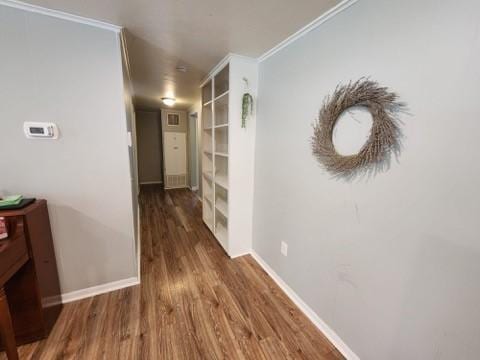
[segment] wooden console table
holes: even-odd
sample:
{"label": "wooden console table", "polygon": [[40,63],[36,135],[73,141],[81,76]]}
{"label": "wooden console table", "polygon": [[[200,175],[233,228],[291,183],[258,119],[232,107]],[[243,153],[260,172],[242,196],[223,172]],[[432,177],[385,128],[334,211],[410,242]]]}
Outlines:
{"label": "wooden console table", "polygon": [[[7,296],[4,287],[7,282],[18,272],[23,265],[25,265],[29,258],[25,237],[12,229],[15,232],[6,240],[0,242],[0,337],[5,348],[8,359],[14,360],[18,359],[14,330],[12,323]],[[23,224],[16,224],[14,229],[23,228]]]}
{"label": "wooden console table", "polygon": [[6,217],[9,237],[0,241],[0,338],[4,349],[9,360],[18,360],[16,345],[32,342],[47,337],[56,321],[62,308],[59,281],[53,242],[48,214],[47,204],[45,200],[38,200],[21,210],[0,211],[0,217]]}

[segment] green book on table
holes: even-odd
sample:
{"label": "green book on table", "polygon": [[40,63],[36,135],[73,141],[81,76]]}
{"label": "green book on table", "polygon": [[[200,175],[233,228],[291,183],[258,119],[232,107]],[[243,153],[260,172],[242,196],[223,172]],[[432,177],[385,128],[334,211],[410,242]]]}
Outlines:
{"label": "green book on table", "polygon": [[0,207],[8,206],[17,205],[22,201],[23,197],[22,195],[12,195],[6,197],[1,200],[0,201]]}

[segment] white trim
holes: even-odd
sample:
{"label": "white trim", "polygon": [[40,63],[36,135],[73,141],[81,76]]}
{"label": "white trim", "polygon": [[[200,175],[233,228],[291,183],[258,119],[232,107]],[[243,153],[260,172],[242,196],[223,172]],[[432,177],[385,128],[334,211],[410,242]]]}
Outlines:
{"label": "white trim", "polygon": [[159,184],[161,184],[164,182],[161,180],[157,181],[155,181],[143,182],[138,183],[141,185]]}
{"label": "white trim", "polygon": [[122,27],[120,26],[104,22],[88,18],[67,13],[60,11],[34,5],[14,0],[0,0],[0,5],[8,6],[9,7],[31,12],[66,20],[84,24],[120,33]]}
{"label": "white trim", "polygon": [[349,360],[361,360],[345,343],[298,295],[293,291],[271,267],[252,249],[251,255],[257,262],[277,284],[295,304],[313,323],[343,355]]}
{"label": "white trim", "polygon": [[130,96],[133,97],[134,91],[133,87],[133,83],[131,73],[131,69],[128,50],[127,43],[125,35],[125,29],[121,27],[119,34],[119,39],[120,37],[122,55],[124,60],[128,81],[127,82],[129,90]]}
{"label": "white trim", "polygon": [[[211,78],[213,76],[223,68],[230,60],[233,54],[229,53],[215,66],[201,82],[199,87],[202,88]],[[213,102],[213,97],[212,100]]]}
{"label": "white trim", "polygon": [[141,233],[142,235],[141,226],[141,213],[140,215],[141,209],[139,203],[139,201],[137,201],[137,251],[137,278],[139,283],[141,283],[141,243],[142,245],[141,238]]}
{"label": "white trim", "polygon": [[343,0],[337,5],[332,8],[290,36],[286,39],[281,42],[271,49],[266,52],[258,58],[258,62],[262,62],[270,57],[290,44],[294,42],[319,26],[324,23],[331,18],[349,7],[359,0]]}
{"label": "white trim", "polygon": [[199,190],[199,186],[189,186],[190,190],[194,192],[195,191]]}
{"label": "white trim", "polygon": [[54,296],[43,298],[41,299],[42,305],[42,307],[46,307],[46,308],[50,307],[55,306],[62,303],[61,296],[62,295],[57,295],[59,296]]}
{"label": "white trim", "polygon": [[237,254],[230,256],[231,259],[233,259],[248,255],[252,255],[253,257],[253,252],[254,251],[250,250],[249,251]]}
{"label": "white trim", "polygon": [[140,283],[139,278],[135,277],[125,279],[104,284],[83,289],[67,293],[62,294],[62,303],[67,303],[87,298],[121,289],[137,285]]}

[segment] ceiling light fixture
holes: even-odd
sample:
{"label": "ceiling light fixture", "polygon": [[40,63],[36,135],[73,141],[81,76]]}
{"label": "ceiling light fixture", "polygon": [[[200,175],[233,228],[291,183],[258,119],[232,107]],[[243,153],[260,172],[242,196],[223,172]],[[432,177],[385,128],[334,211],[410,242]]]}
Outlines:
{"label": "ceiling light fixture", "polygon": [[167,106],[171,106],[175,105],[176,101],[176,100],[177,99],[168,97],[164,97],[161,99],[164,105],[165,104]]}

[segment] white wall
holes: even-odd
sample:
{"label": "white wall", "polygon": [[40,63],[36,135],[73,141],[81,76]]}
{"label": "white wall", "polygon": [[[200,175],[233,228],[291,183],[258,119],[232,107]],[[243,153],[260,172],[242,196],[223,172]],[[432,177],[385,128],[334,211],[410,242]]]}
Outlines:
{"label": "white wall", "polygon": [[[399,359],[476,359],[480,351],[480,240],[478,222],[480,211],[480,164],[478,160],[480,124],[479,86],[480,82],[480,4],[477,0],[401,1],[360,0],[359,2],[261,64],[257,130],[254,223],[254,249],[352,349],[360,358],[372,360]],[[331,179],[317,164],[310,150],[311,126],[325,96],[333,91],[338,83],[355,80],[363,76],[369,76],[396,91],[409,106],[412,116],[404,116],[405,148],[398,163],[393,164],[390,170],[368,181],[348,183]],[[280,254],[280,241],[288,242],[288,258]]]}
{"label": "white wall", "polygon": [[[44,198],[48,201],[62,289],[64,293],[137,276],[135,250],[131,184],[127,140],[127,127],[120,45],[117,33],[90,26],[0,6],[0,170],[0,191]],[[26,140],[22,127],[24,121],[51,121],[58,124],[62,136],[56,141]]]}

